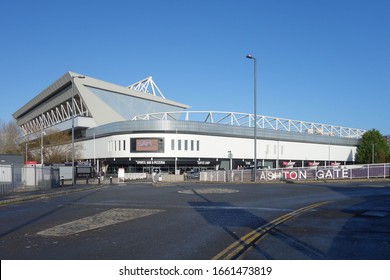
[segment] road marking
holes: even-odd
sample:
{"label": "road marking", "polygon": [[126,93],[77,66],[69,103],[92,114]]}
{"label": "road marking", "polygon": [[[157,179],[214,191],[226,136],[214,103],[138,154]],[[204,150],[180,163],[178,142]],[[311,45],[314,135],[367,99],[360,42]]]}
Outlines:
{"label": "road marking", "polygon": [[314,204],[301,208],[282,216],[277,218],[254,230],[250,232],[233,243],[225,249],[212,258],[214,260],[228,260],[237,259],[251,247],[257,242],[264,238],[269,232],[279,225],[289,220],[299,216],[318,207],[326,204],[331,201],[327,201]]}
{"label": "road marking", "polygon": [[[210,203],[211,205],[190,206],[188,205],[156,204],[150,204],[146,207],[160,208],[171,209],[189,209],[222,210],[254,210],[269,211],[282,212],[293,211],[293,209],[283,208],[255,207],[257,206],[243,206],[245,207],[231,205],[227,206],[221,205],[213,205]],[[72,205],[89,206],[91,205],[96,206],[102,206],[123,207],[145,207],[145,204],[124,203],[112,202],[87,203],[80,203],[72,203]]]}
{"label": "road marking", "polygon": [[384,185],[359,185],[359,187],[363,187],[376,188],[385,188],[390,186]]}
{"label": "road marking", "polygon": [[165,210],[149,209],[133,209],[115,208],[107,211],[102,212],[95,215],[83,218],[67,223],[55,226],[51,228],[41,231],[37,233],[38,235],[49,236],[65,236],[99,228],[120,223],[155,214],[156,214]]}
{"label": "road marking", "polygon": [[375,217],[384,217],[390,214],[388,213],[390,212],[384,211],[379,211],[371,210],[369,211],[364,212],[360,215],[364,216]]}
{"label": "road marking", "polygon": [[238,190],[230,189],[212,188],[203,188],[205,189],[200,189],[182,190],[178,191],[178,193],[183,194],[222,194],[231,193],[235,193],[239,192]]}

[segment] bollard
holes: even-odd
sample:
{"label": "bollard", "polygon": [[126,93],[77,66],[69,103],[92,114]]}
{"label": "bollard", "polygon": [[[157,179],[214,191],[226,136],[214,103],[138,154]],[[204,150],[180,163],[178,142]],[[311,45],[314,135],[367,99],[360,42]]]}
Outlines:
{"label": "bollard", "polygon": [[89,177],[86,177],[86,183],[88,186],[89,181]]}
{"label": "bollard", "polygon": [[64,176],[61,176],[61,186],[64,187]]}
{"label": "bollard", "polygon": [[110,176],[110,184],[112,184],[112,176]]}
{"label": "bollard", "polygon": [[98,178],[98,185],[100,185],[100,175]]}

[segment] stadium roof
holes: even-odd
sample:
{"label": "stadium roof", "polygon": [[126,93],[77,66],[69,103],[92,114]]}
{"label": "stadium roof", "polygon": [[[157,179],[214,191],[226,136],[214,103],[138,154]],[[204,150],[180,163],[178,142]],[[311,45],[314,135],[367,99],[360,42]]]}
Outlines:
{"label": "stadium roof", "polygon": [[[84,127],[93,127],[109,123],[120,121],[130,120],[137,115],[156,112],[188,109],[189,106],[173,101],[166,99],[156,85],[151,76],[127,87],[117,85],[72,72],[67,72],[61,77],[15,112],[13,116],[16,120],[18,125],[23,129],[26,135],[31,134],[50,127],[55,127],[61,130],[69,129],[72,116],[72,96],[74,93],[75,107],[75,126]],[[74,87],[72,87],[72,79],[74,82]]]}
{"label": "stadium roof", "polygon": [[365,130],[309,122],[262,116],[256,116],[256,122],[253,114],[230,112],[186,111],[190,106],[166,99],[150,76],[127,87],[117,85],[72,72],[68,72],[32,99],[13,114],[18,124],[23,130],[26,136],[33,134],[35,139],[43,129],[54,128],[61,131],[70,129],[72,117],[72,96],[74,96],[75,113],[74,124],[76,128],[96,128],[101,127],[116,134],[117,131],[111,131],[111,126],[116,127],[114,123],[119,123],[128,125],[133,126],[130,122],[154,120],[168,121],[201,122],[222,125],[227,132],[233,129],[249,128],[255,126],[274,137],[276,136],[269,131],[286,132],[290,137],[296,134],[305,134],[329,137],[337,137],[353,139],[358,139],[364,134]]}

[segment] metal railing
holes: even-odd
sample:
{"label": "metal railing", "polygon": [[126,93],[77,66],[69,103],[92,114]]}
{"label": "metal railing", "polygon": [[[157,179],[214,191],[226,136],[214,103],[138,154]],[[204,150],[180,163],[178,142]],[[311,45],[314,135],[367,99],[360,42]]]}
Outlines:
{"label": "metal railing", "polygon": [[[390,163],[386,163],[384,164],[349,165],[341,166],[330,166],[326,167],[322,166],[312,167],[290,168],[274,169],[268,169],[256,170],[256,181],[262,182],[283,181],[294,181],[317,180],[346,180],[361,179],[384,178],[390,178]],[[253,170],[242,170],[210,171],[200,172],[200,181],[219,182],[251,182],[253,179]]]}
{"label": "metal railing", "polygon": [[[257,115],[256,122],[257,127],[261,129],[265,129],[290,132],[294,132],[306,134],[352,138],[359,139],[365,132],[365,130],[325,124],[296,120],[266,116],[261,115]],[[253,114],[234,112],[210,111],[174,111],[172,112],[162,112],[152,113],[135,116],[132,120],[172,120],[193,121],[234,126],[254,127],[255,119]]]}
{"label": "metal railing", "polygon": [[60,186],[60,177],[59,168],[51,167],[26,166],[24,165],[0,165],[0,195],[14,192],[19,191],[24,191],[37,190],[48,189]]}

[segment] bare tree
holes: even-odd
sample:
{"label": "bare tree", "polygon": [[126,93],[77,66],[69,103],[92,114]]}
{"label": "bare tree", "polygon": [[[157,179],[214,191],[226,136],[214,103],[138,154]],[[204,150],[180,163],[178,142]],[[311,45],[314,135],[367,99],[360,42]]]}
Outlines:
{"label": "bare tree", "polygon": [[[43,151],[43,160],[45,164],[52,163],[57,163],[70,162],[71,160],[72,153],[71,136],[68,132],[55,130],[47,130],[43,138],[43,145],[42,143]],[[41,139],[36,139],[31,144],[31,158],[40,163],[41,151]],[[82,144],[75,144],[75,158],[78,159],[82,148]]]}
{"label": "bare tree", "polygon": [[44,138],[44,158],[46,163],[59,163],[64,162],[68,160],[68,155],[71,155],[71,145],[69,144],[71,140],[71,136],[66,132],[61,132],[52,130],[47,132],[47,134]]}
{"label": "bare tree", "polygon": [[16,123],[16,122],[12,120],[8,122],[8,123],[1,120],[0,121],[0,153],[7,154],[19,154],[23,152],[20,148],[20,144],[17,142],[19,141],[21,136],[22,136],[22,133],[19,127]]}
{"label": "bare tree", "polygon": [[[22,138],[23,134],[20,128],[15,121],[5,122],[0,119],[0,154],[22,154],[26,156],[28,160],[33,160],[39,162],[41,161],[41,144],[43,148],[43,157],[44,163],[60,163],[68,161],[71,161],[72,149],[71,140],[71,136],[68,132],[55,130],[46,130],[45,135],[41,138],[41,133],[38,133],[31,138],[34,139],[30,141]],[[75,146],[75,155],[76,161],[79,157],[82,149],[82,144],[78,143]],[[43,143],[40,142],[43,138]]]}

